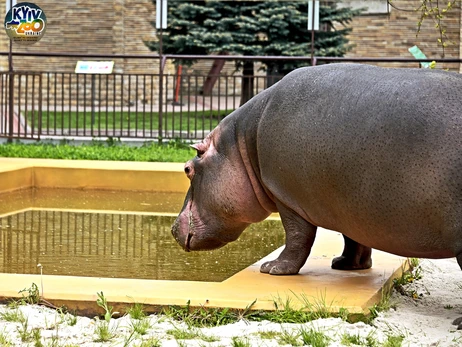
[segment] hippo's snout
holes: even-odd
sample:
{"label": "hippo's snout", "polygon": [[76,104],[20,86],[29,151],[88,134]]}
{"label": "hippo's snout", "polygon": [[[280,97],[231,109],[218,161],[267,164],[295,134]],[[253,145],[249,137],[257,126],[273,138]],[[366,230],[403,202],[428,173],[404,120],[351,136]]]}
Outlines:
{"label": "hippo's snout", "polygon": [[181,223],[181,214],[177,218],[172,226],[171,231],[173,236],[177,242],[186,252],[190,252],[190,244],[192,236],[192,234],[188,226],[182,226]]}
{"label": "hippo's snout", "polygon": [[208,228],[199,220],[191,215],[190,211],[182,211],[173,224],[171,230],[173,236],[180,246],[187,252],[191,251],[208,250],[216,249],[222,247],[228,243],[228,241],[220,239],[219,233],[213,230],[213,228]]}

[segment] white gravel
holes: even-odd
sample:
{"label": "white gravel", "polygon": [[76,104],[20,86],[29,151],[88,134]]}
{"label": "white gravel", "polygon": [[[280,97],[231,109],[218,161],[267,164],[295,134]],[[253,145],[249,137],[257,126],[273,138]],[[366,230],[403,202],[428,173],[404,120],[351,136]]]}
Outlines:
{"label": "white gravel", "polygon": [[[183,323],[175,322],[164,316],[149,315],[150,327],[145,335],[132,334],[134,321],[127,316],[111,320],[109,327],[115,337],[106,342],[96,342],[97,336],[95,329],[104,322],[84,317],[78,317],[75,325],[69,325],[70,317],[48,308],[35,305],[18,307],[25,317],[28,325],[5,321],[3,313],[13,311],[4,305],[0,305],[0,346],[181,346],[280,346],[303,345],[299,332],[314,330],[322,332],[329,337],[328,346],[383,346],[391,337],[403,336],[402,346],[462,346],[462,331],[458,331],[455,326],[451,324],[454,319],[462,315],[462,272],[454,258],[443,260],[421,260],[422,279],[405,286],[408,296],[394,292],[391,298],[394,308],[382,313],[370,324],[360,322],[353,324],[347,323],[338,318],[320,319],[304,324],[279,324],[266,321],[256,322],[240,321],[236,323],[212,328],[190,329]],[[41,338],[23,342],[20,334],[37,328],[40,332]],[[197,337],[193,339],[177,339],[171,334],[172,330],[183,332],[195,332]],[[356,344],[347,342],[345,336],[356,337]],[[269,331],[270,339],[260,333]],[[295,338],[293,344],[288,343],[289,337]]]}

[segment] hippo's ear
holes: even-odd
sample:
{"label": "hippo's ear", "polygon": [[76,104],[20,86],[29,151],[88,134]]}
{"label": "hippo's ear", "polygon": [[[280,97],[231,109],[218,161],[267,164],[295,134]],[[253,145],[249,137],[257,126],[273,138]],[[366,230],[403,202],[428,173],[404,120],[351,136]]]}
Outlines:
{"label": "hippo's ear", "polygon": [[206,149],[207,145],[202,142],[201,142],[199,143],[198,143],[190,145],[190,147],[194,148],[197,152],[197,156],[199,157],[204,154],[207,148]]}

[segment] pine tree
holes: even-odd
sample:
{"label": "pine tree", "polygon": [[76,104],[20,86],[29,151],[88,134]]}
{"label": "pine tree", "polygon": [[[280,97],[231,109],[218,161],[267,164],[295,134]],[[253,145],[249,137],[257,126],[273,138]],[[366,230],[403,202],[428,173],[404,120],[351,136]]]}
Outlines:
{"label": "pine tree", "polygon": [[[262,55],[285,56],[306,56],[311,54],[311,31],[307,30],[308,0],[290,1],[273,0],[259,1],[221,1],[217,0],[195,1],[181,1],[169,0],[168,26],[163,35],[163,52],[167,54],[234,54],[248,56]],[[353,10],[349,8],[338,9],[334,2],[320,4],[320,18],[321,30],[316,32],[314,48],[316,56],[343,56],[350,48],[346,36],[351,29],[344,27],[362,10]],[[238,62],[243,69],[244,81],[243,79],[241,104],[251,97],[253,79],[246,77],[254,74],[253,61]],[[307,65],[306,61],[302,63],[289,62],[284,63],[276,62],[264,62],[269,73],[284,74],[301,65]],[[159,47],[158,41],[147,43],[151,50],[157,51]]]}

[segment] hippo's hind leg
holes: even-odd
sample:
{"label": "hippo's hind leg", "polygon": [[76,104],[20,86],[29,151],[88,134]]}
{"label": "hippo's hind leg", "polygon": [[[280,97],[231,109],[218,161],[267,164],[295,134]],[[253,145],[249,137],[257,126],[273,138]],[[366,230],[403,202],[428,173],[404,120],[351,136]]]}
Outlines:
{"label": "hippo's hind leg", "polygon": [[302,218],[292,210],[278,202],[276,203],[286,235],[286,244],[284,249],[276,260],[263,263],[260,269],[261,273],[268,273],[274,275],[286,275],[297,274],[302,266],[304,265],[310,253],[316,234],[316,227]]}
{"label": "hippo's hind leg", "polygon": [[345,244],[344,249],[342,255],[333,259],[331,267],[334,269],[343,270],[350,270],[369,269],[372,265],[371,252],[371,248],[362,245],[344,235],[343,235]]}

